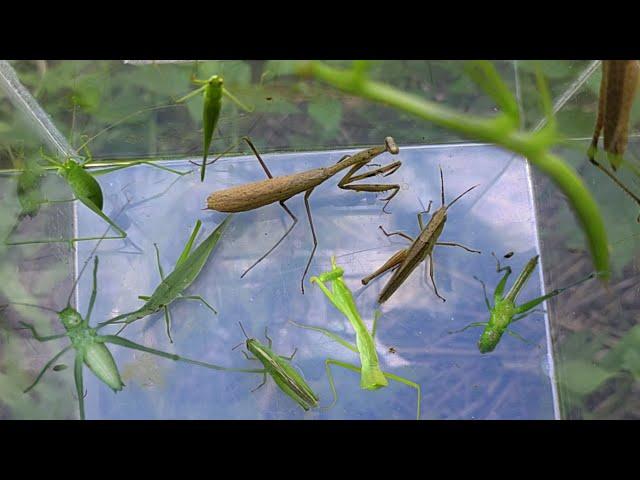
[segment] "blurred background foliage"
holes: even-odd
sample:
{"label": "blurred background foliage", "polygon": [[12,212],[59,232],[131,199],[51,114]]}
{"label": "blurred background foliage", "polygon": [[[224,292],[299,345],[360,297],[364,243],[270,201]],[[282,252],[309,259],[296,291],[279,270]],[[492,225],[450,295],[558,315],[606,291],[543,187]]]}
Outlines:
{"label": "blurred background foliage", "polygon": [[[217,73],[223,76],[226,87],[243,102],[254,107],[254,113],[241,112],[232,102],[225,102],[211,151],[212,155],[234,145],[242,135],[249,134],[261,151],[297,151],[347,148],[376,144],[389,134],[401,145],[458,143],[464,140],[453,133],[396,111],[290,75],[291,61],[210,61],[194,63],[147,63],[115,61],[10,61],[20,79],[75,149],[90,138],[88,145],[95,160],[199,156],[202,148],[202,96],[197,96],[181,106],[173,102],[196,87],[190,81],[192,73],[203,79]],[[551,302],[551,320],[562,413],[565,418],[640,418],[640,338],[637,321],[640,310],[637,285],[640,245],[640,229],[635,220],[637,208],[623,193],[588,163],[585,153],[593,130],[597,109],[601,70],[590,61],[537,61],[549,84],[554,100],[563,99],[556,115],[560,132],[571,141],[556,151],[577,169],[598,201],[606,221],[610,239],[614,273],[609,292],[597,287],[585,298],[570,294]],[[25,340],[23,333],[15,330],[16,317],[0,312],[0,418],[62,418],[75,415],[70,385],[60,388],[71,376],[51,374],[34,394],[24,395],[20,391],[56,347]],[[490,116],[498,112],[494,103],[464,72],[464,61],[382,61],[374,63],[369,77],[464,112]],[[9,292],[23,292],[22,300],[55,307],[69,287],[70,257],[69,247],[49,245],[21,249],[11,263],[3,261],[7,250],[0,245],[0,300]],[[568,265],[581,264],[586,273],[590,267],[582,235],[561,195],[541,176],[534,172],[545,276],[552,289],[561,284]],[[26,161],[37,158],[43,139],[0,89],[0,169],[23,169]],[[500,61],[495,64],[504,80],[517,97],[525,129],[533,129],[543,116],[532,61]],[[0,191],[0,234],[4,237],[15,223],[20,210],[15,202],[5,201],[16,192]],[[632,109],[628,162],[637,166],[640,123],[640,101]],[[29,311],[29,318],[38,318],[44,334],[56,330],[47,314]],[[640,191],[637,175],[624,167],[619,175],[634,191]],[[63,221],[41,212],[33,219],[41,226]],[[348,68],[352,62],[332,60],[331,65]],[[246,152],[239,145],[234,153]]]}

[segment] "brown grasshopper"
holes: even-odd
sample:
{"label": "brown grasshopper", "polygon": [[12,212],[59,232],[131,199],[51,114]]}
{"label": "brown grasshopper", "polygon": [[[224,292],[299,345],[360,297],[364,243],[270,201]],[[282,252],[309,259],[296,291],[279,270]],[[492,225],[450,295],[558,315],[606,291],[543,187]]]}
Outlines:
{"label": "brown grasshopper", "polygon": [[392,137],[386,137],[384,146],[370,148],[352,155],[345,155],[334,165],[283,176],[273,177],[257,150],[248,137],[242,137],[253,152],[266,174],[268,179],[225,189],[212,193],[207,199],[207,209],[223,212],[241,212],[256,209],[275,202],[279,203],[289,216],[293,219],[293,223],[276,243],[240,276],[243,277],[274,250],[292,230],[298,220],[285,204],[285,201],[300,193],[305,192],[304,201],[313,239],[313,248],[302,277],[301,283],[302,293],[304,293],[304,280],[317,247],[317,240],[310,211],[308,199],[314,188],[344,169],[351,167],[338,184],[338,188],[357,191],[378,192],[393,190],[391,194],[382,200],[386,202],[383,211],[391,200],[400,191],[400,186],[396,184],[364,184],[352,185],[353,182],[384,173],[384,177],[392,174],[401,166],[401,162],[397,161],[362,174],[353,174],[370,162],[373,158],[385,152],[396,154],[400,151]]}
{"label": "brown grasshopper", "polygon": [[[604,130],[604,149],[613,172],[616,172],[623,161],[623,157],[627,147],[630,115],[640,75],[640,63],[636,60],[602,60],[603,69],[599,95],[598,113],[591,144],[588,153],[589,161],[610,178],[640,206],[640,198],[628,189],[615,175],[600,164],[595,158],[600,135]],[[636,220],[640,223],[640,214]]]}
{"label": "brown grasshopper", "polygon": [[441,207],[433,213],[426,227],[423,224],[422,215],[430,212],[432,201],[430,201],[427,210],[417,214],[419,226],[421,231],[419,236],[415,239],[401,232],[387,233],[382,226],[379,227],[387,237],[394,235],[398,235],[412,242],[411,246],[397,252],[384,264],[372,274],[362,279],[362,284],[366,285],[373,279],[391,269],[396,269],[393,275],[382,290],[378,298],[378,303],[385,303],[417,267],[421,263],[428,257],[430,261],[430,267],[429,272],[436,296],[444,301],[447,301],[438,293],[433,274],[434,264],[432,256],[433,250],[436,245],[460,247],[470,252],[477,253],[481,252],[453,242],[441,242],[437,241],[443,230],[447,217],[447,210],[457,201],[479,185],[474,185],[454,199],[451,203],[445,206],[443,174],[440,167],[441,187]]}

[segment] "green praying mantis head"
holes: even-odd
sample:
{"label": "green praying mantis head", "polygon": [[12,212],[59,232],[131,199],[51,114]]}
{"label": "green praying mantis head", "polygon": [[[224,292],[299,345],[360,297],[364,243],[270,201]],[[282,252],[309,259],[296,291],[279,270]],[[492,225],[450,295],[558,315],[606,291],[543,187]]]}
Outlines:
{"label": "green praying mantis head", "polygon": [[[353,315],[359,317],[353,296],[343,280],[344,269],[336,265],[335,255],[331,257],[332,270],[331,270],[320,275],[311,277],[310,282],[317,284],[337,309],[350,319]],[[331,282],[331,291],[326,287],[325,282]]]}

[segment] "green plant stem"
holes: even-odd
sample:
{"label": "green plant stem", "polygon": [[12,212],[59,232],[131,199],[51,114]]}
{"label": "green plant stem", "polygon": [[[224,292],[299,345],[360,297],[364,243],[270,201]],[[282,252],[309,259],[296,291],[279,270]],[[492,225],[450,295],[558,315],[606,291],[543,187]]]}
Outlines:
{"label": "green plant stem", "polygon": [[568,165],[560,158],[548,152],[548,148],[557,142],[557,138],[546,130],[531,133],[518,131],[517,120],[504,114],[492,119],[459,113],[448,108],[398,90],[388,85],[370,80],[360,74],[345,70],[336,69],[321,62],[309,61],[298,66],[296,73],[303,76],[312,76],[339,89],[401,110],[449,129],[457,131],[470,138],[502,146],[526,158],[553,181],[567,197],[587,237],[594,264],[601,278],[605,280],[609,278],[609,253],[605,225],[599,209],[591,194],[573,168]]}

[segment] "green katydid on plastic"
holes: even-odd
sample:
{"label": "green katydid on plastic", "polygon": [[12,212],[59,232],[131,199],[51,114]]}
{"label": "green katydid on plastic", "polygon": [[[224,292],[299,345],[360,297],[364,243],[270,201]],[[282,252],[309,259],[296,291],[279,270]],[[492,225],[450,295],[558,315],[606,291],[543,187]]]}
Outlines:
{"label": "green katydid on plastic", "polygon": [[[355,372],[359,372],[361,376],[360,387],[367,390],[375,390],[388,386],[388,378],[413,388],[417,390],[417,419],[420,419],[421,389],[419,384],[399,376],[385,372],[381,370],[375,344],[376,324],[381,312],[376,311],[371,332],[369,332],[360,315],[351,292],[343,280],[344,270],[336,264],[335,257],[331,257],[332,270],[317,276],[312,277],[310,281],[316,283],[337,309],[345,315],[356,332],[356,345],[351,344],[337,335],[322,328],[302,324],[289,320],[294,324],[300,327],[320,332],[349,349],[358,354],[360,358],[360,366],[355,365],[329,358],[325,362],[328,379],[333,395],[333,401],[328,408],[332,407],[337,401],[337,394],[329,365],[336,365]],[[331,282],[332,291],[325,286],[325,282]]]}
{"label": "green katydid on plastic", "polygon": [[111,344],[135,350],[141,351],[174,361],[187,363],[214,370],[253,373],[263,373],[261,369],[248,369],[224,367],[184,357],[152,348],[133,342],[118,335],[98,335],[98,329],[90,326],[90,319],[97,294],[97,276],[99,261],[99,257],[94,257],[93,280],[92,292],[87,312],[84,318],[70,303],[75,288],[98,245],[96,245],[84,264],[83,268],[71,290],[65,308],[59,311],[48,307],[20,302],[10,302],[10,304],[34,307],[55,313],[63,325],[66,331],[57,335],[44,336],[40,335],[32,324],[25,322],[20,322],[24,329],[30,330],[34,338],[41,343],[67,337],[71,344],[65,347],[46,363],[32,384],[25,389],[24,393],[28,392],[36,386],[48,369],[52,367],[57,371],[64,370],[65,366],[55,364],[58,360],[72,348],[75,352],[75,358],[74,369],[76,392],[79,404],[80,419],[85,419],[83,375],[84,364],[103,382],[115,392],[122,390],[124,385],[117,366],[107,344]]}
{"label": "green katydid on plastic", "polygon": [[246,349],[255,357],[250,357],[248,353],[242,350],[242,352],[248,360],[253,360],[261,362],[264,367],[264,371],[263,382],[251,391],[254,392],[263,386],[266,382],[268,373],[272,377],[279,388],[297,403],[303,410],[307,411],[314,407],[318,406],[319,397],[308,385],[302,377],[289,363],[297,353],[297,347],[289,357],[280,355],[272,350],[272,340],[268,335],[266,326],[265,329],[265,337],[268,342],[268,346],[263,344],[254,338],[250,338],[246,333],[240,321],[239,323],[247,342],[236,345],[236,348],[244,343]]}
{"label": "green katydid on plastic", "polygon": [[[168,107],[166,106],[148,108],[128,115],[119,121],[104,129],[96,135],[88,140],[78,149],[85,151],[85,158],[79,156],[75,158],[70,156],[63,160],[47,155],[42,148],[40,154],[44,160],[56,169],[58,174],[66,181],[73,194],[73,198],[64,200],[37,200],[37,205],[32,202],[27,206],[26,215],[33,216],[42,204],[71,202],[78,200],[107,223],[118,233],[114,236],[96,237],[95,236],[66,239],[50,239],[15,241],[4,240],[6,245],[20,245],[50,243],[62,243],[104,239],[124,239],[128,234],[103,212],[103,194],[102,189],[95,177],[134,166],[144,164],[181,176],[188,174],[191,171],[181,172],[161,165],[157,165],[151,160],[137,160],[121,165],[89,170],[87,166],[92,160],[92,156],[87,146],[90,141],[108,129],[139,113]],[[39,188],[39,177],[43,168],[32,165],[19,176],[19,197],[22,205],[23,196],[20,192],[25,186],[29,186],[31,190]],[[23,213],[26,207],[23,203]]]}
{"label": "green katydid on plastic", "polygon": [[197,247],[191,251],[202,222],[198,220],[172,272],[165,277],[160,261],[160,254],[157,244],[154,244],[159,272],[162,281],[155,290],[151,296],[139,296],[138,298],[146,302],[143,306],[134,311],[119,315],[98,325],[98,329],[111,324],[124,324],[118,332],[119,334],[129,324],[159,311],[163,309],[165,318],[167,334],[171,343],[174,343],[171,334],[171,317],[168,306],[176,299],[199,300],[215,314],[217,314],[216,310],[200,295],[183,295],[184,290],[192,284],[200,273],[218,242],[222,234],[230,222],[232,215],[228,215],[218,227]]}
{"label": "green katydid on plastic", "polygon": [[507,280],[512,271],[510,266],[500,267],[500,262],[493,252],[492,253],[497,263],[497,272],[506,271],[496,288],[494,292],[494,306],[490,304],[487,294],[485,285],[483,281],[474,276],[474,278],[481,283],[483,290],[486,305],[490,313],[490,318],[488,322],[474,322],[459,330],[452,331],[448,333],[458,333],[473,327],[485,327],[477,344],[480,353],[488,353],[494,350],[497,346],[505,332],[517,338],[526,342],[520,335],[509,329],[510,325],[536,311],[534,308],[546,300],[555,296],[570,288],[596,276],[595,272],[566,287],[558,289],[520,305],[516,305],[516,298],[537,266],[539,258],[538,254],[529,260],[506,295],[503,295]]}
{"label": "green katydid on plastic", "polygon": [[[192,75],[192,82],[202,86],[176,101],[176,103],[181,103],[189,99],[202,92],[204,98],[203,117],[203,158],[200,171],[201,175],[201,181],[204,181],[207,159],[214,132],[217,125],[222,107],[222,97],[226,96],[238,106],[242,109],[251,113],[253,109],[245,105],[233,95],[223,86],[224,82],[222,77],[218,75],[214,75],[206,80],[201,80]],[[209,162],[214,164],[215,161]]]}

